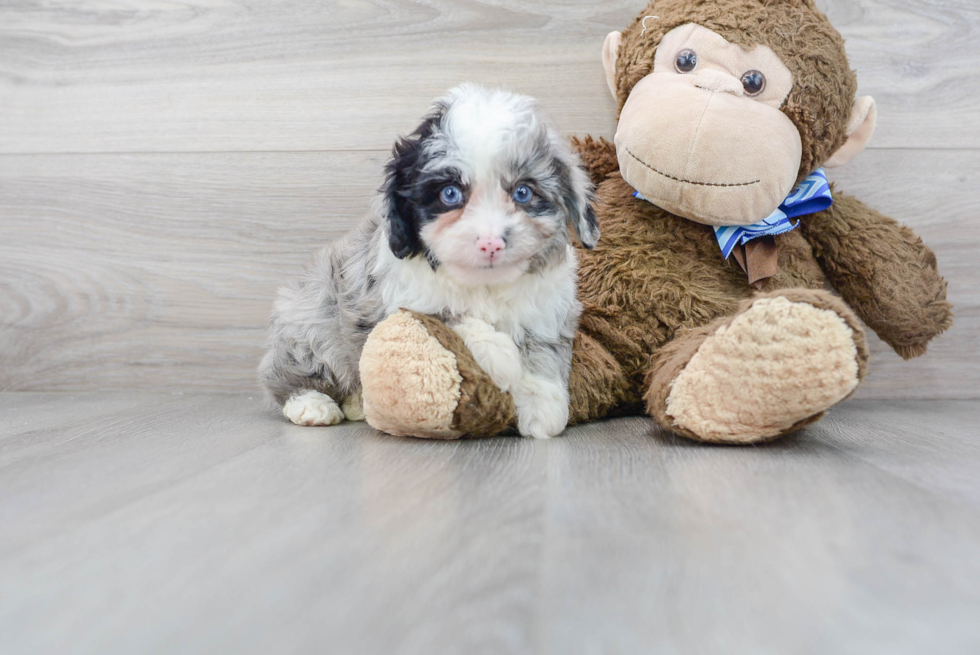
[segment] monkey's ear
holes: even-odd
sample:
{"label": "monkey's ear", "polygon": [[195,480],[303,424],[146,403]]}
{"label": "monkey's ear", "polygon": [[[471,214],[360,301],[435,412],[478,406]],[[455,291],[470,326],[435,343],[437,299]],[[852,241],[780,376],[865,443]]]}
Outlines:
{"label": "monkey's ear", "polygon": [[602,56],[607,84],[614,100],[618,100],[616,76],[616,65],[622,39],[622,32],[615,31],[608,34],[604,43]]}
{"label": "monkey's ear", "polygon": [[877,116],[876,104],[873,98],[869,96],[864,96],[856,99],[852,110],[852,114],[847,127],[848,139],[843,146],[834,153],[824,165],[829,168],[838,167],[850,162],[865,149],[875,131]]}

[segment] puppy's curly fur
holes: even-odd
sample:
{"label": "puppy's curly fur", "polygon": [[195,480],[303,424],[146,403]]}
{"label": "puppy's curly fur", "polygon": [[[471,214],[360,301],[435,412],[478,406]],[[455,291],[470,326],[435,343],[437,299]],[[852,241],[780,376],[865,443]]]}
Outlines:
{"label": "puppy's curly fur", "polygon": [[379,322],[401,308],[438,317],[458,332],[480,365],[500,388],[511,393],[518,411],[518,429],[529,436],[550,437],[564,429],[568,415],[568,383],[573,338],[581,308],[576,299],[576,258],[568,227],[571,223],[585,248],[595,246],[599,228],[590,206],[593,186],[578,157],[529,97],[463,84],[433,105],[431,112],[413,134],[397,143],[386,171],[386,181],[370,216],[347,236],[320,252],[309,271],[298,281],[281,290],[271,322],[268,351],[260,366],[260,382],[293,423],[319,425],[361,418],[358,360],[368,335]]}

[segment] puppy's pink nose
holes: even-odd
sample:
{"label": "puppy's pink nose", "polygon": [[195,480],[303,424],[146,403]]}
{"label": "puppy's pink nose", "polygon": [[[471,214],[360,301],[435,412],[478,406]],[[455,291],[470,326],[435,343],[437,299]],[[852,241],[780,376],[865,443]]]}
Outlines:
{"label": "puppy's pink nose", "polygon": [[479,238],[477,241],[477,247],[483,252],[492,257],[493,256],[503,250],[506,246],[505,241],[499,237],[489,237],[485,236]]}

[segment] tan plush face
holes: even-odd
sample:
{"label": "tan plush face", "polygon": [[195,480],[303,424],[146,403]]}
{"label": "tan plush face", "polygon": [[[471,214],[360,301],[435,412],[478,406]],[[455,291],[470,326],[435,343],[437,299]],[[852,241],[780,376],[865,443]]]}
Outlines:
{"label": "tan plush face", "polygon": [[658,45],[653,72],[636,84],[623,108],[615,138],[622,175],[644,198],[679,216],[710,225],[749,225],[768,217],[792,191],[798,177],[802,154],[802,142],[795,124],[779,109],[795,83],[791,72],[767,45],[746,52],[709,29],[690,23],[670,31]]}

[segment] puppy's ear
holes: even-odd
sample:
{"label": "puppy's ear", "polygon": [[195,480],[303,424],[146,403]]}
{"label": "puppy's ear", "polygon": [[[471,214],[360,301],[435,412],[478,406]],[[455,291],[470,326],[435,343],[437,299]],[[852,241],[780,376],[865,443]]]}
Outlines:
{"label": "puppy's ear", "polygon": [[581,219],[576,225],[576,231],[584,247],[590,250],[594,249],[597,244],[600,237],[600,228],[593,207],[594,198],[590,196],[585,202],[585,210]]}
{"label": "puppy's ear", "polygon": [[412,186],[415,168],[419,157],[420,142],[409,138],[398,140],[393,148],[392,157],[385,169],[385,180],[383,189],[385,213],[389,236],[389,248],[398,259],[421,253],[421,247],[417,227],[417,219],[412,201]]}
{"label": "puppy's ear", "polygon": [[419,234],[419,218],[415,202],[415,184],[423,161],[423,147],[425,142],[437,129],[445,112],[445,107],[437,106],[434,110],[413,133],[406,138],[399,139],[393,148],[392,157],[385,169],[385,180],[382,190],[389,235],[389,246],[393,254],[400,259],[421,254],[424,250]]}
{"label": "puppy's ear", "polygon": [[570,161],[562,162],[560,168],[562,201],[568,220],[573,226],[580,240],[584,247],[591,250],[595,247],[600,237],[600,231],[597,219],[592,205],[594,200],[593,185],[588,175],[575,156],[571,156]]}

